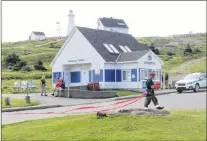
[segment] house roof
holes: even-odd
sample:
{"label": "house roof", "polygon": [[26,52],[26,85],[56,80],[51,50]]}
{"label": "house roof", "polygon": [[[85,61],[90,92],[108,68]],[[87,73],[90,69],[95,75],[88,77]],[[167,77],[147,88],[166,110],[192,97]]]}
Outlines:
{"label": "house roof", "polygon": [[123,53],[122,61],[125,61],[124,58],[127,58],[125,53],[120,49],[119,45],[122,45],[127,46],[131,49],[132,53],[133,55],[138,55],[136,54],[137,53],[133,54],[133,52],[147,50],[151,49],[146,45],[138,43],[138,42],[132,35],[128,34],[120,33],[116,32],[112,32],[103,30],[94,29],[82,27],[77,27],[77,28],[89,42],[102,57],[106,62],[115,62],[119,56],[121,54],[113,54],[107,51],[103,44],[111,44],[120,52],[118,53]]}
{"label": "house roof", "polygon": [[113,27],[124,28],[128,28],[127,24],[125,23],[123,19],[118,19],[110,18],[102,17],[104,18],[99,18],[102,24],[106,27]]}
{"label": "house roof", "polygon": [[139,59],[143,56],[149,52],[149,50],[142,50],[142,51],[128,52],[121,53],[117,61],[118,62],[133,61],[135,61]]}
{"label": "house roof", "polygon": [[44,32],[40,32],[35,31],[31,32],[34,33],[36,35],[45,35]]}

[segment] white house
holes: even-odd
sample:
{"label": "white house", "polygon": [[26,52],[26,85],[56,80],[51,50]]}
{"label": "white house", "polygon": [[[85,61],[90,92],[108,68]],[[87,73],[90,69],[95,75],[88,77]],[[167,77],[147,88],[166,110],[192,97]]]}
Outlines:
{"label": "white house", "polygon": [[44,32],[39,32],[33,31],[30,36],[29,39],[32,40],[45,40],[46,39],[45,36]]}
{"label": "white house", "polygon": [[129,29],[126,23],[125,23],[123,19],[115,19],[111,17],[112,18],[108,18],[104,17],[105,18],[99,18],[97,22],[98,26],[97,25],[97,29],[109,31],[114,32],[124,33],[128,34],[129,30]]}
{"label": "white house", "polygon": [[63,77],[67,85],[72,86],[79,86],[86,85],[90,82],[99,82],[100,88],[105,89],[117,89],[130,88],[134,89],[141,88],[145,88],[146,77],[148,79],[150,71],[155,71],[156,73],[155,81],[161,81],[161,71],[163,63],[159,58],[159,57],[152,52],[147,45],[141,44],[131,35],[117,32],[113,32],[104,30],[87,28],[83,27],[79,27],[75,26],[72,30],[69,35],[66,39],[61,48],[53,60],[51,64],[52,70],[52,84],[55,84],[58,77]]}

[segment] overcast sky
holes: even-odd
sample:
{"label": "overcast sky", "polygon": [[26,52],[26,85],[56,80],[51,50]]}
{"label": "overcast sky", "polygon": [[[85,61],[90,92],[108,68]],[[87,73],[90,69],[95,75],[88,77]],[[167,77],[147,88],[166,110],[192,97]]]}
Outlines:
{"label": "overcast sky", "polygon": [[133,1],[112,1],[114,2],[106,1],[99,2],[97,1],[88,1],[84,2],[78,1],[68,1],[70,2],[62,1],[16,1],[2,1],[2,38],[3,42],[24,40],[28,39],[31,32],[34,31],[41,31],[45,33],[47,37],[52,36],[56,36],[60,34],[56,31],[57,27],[56,22],[59,21],[61,29],[61,35],[66,35],[66,32],[68,20],[67,14],[71,8],[74,12],[75,16],[75,25],[80,26],[92,28],[97,28],[97,19],[101,17],[110,17],[124,19],[126,23],[129,27],[129,32],[135,37],[160,36],[166,36],[176,34],[182,34],[189,33],[189,31],[196,32],[206,32],[206,1],[186,1],[182,2],[176,1],[157,1],[153,2]]}

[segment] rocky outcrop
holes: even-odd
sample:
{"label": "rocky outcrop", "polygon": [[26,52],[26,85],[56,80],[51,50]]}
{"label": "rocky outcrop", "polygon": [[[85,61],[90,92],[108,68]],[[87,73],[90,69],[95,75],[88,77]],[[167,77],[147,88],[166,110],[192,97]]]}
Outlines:
{"label": "rocky outcrop", "polygon": [[145,115],[160,116],[165,116],[170,115],[170,112],[165,110],[151,109],[128,109],[124,110],[121,110],[117,112],[112,112],[108,114],[110,117],[124,115]]}

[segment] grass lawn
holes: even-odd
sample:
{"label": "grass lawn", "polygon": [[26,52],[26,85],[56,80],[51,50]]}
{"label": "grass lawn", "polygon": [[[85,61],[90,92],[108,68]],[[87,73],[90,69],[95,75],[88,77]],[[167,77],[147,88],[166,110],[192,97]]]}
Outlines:
{"label": "grass lawn", "polygon": [[141,93],[131,91],[123,90],[116,90],[116,94],[120,97],[121,96],[125,96],[132,95],[139,94]]}
{"label": "grass lawn", "polygon": [[2,108],[7,108],[18,107],[33,106],[38,105],[41,103],[37,101],[30,101],[30,103],[26,103],[24,99],[10,99],[10,104],[12,104],[8,106],[6,105],[5,104],[5,100],[6,99],[2,98]]}
{"label": "grass lawn", "polygon": [[97,119],[95,114],[89,115],[60,117],[57,118],[43,119],[23,122],[6,125],[2,128],[2,139],[5,140],[170,140],[206,140],[206,110],[196,110],[192,111],[171,111],[171,115],[164,117],[142,116],[123,116],[111,118]]}

